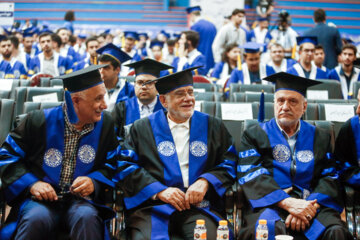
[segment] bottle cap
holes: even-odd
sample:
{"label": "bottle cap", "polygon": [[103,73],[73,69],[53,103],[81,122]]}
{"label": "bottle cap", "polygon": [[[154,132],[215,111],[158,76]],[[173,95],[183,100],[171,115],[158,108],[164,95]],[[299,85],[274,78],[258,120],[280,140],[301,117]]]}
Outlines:
{"label": "bottle cap", "polygon": [[219,223],[220,226],[227,226],[227,224],[228,224],[226,220],[220,220]]}
{"label": "bottle cap", "polygon": [[205,220],[201,219],[198,219],[196,222],[197,225],[204,225],[205,224]]}
{"label": "bottle cap", "polygon": [[260,221],[259,219],[259,224],[265,225],[266,223],[267,225],[267,220],[263,219],[261,219]]}

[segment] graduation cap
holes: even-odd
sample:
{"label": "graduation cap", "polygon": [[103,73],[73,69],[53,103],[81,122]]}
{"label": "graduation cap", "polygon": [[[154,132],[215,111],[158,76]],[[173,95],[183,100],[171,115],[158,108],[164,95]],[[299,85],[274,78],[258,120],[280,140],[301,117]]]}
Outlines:
{"label": "graduation cap", "polygon": [[30,37],[31,37],[35,34],[36,30],[33,28],[28,28],[24,30],[23,33],[23,38]]}
{"label": "graduation cap", "polygon": [[186,10],[187,14],[189,14],[195,11],[201,11],[201,7],[199,6],[193,6],[191,7],[187,7]]}
{"label": "graduation cap", "polygon": [[131,38],[137,40],[139,40],[138,34],[136,32],[132,31],[125,31],[124,33],[124,37],[127,38]]}
{"label": "graduation cap", "polygon": [[138,33],[138,37],[143,36],[147,39],[148,38],[148,34],[144,32],[140,32],[142,33]]}
{"label": "graduation cap", "polygon": [[172,37],[173,35],[173,38],[178,39],[181,37],[181,33],[173,33]]}
{"label": "graduation cap", "polygon": [[166,70],[174,67],[171,66],[151,59],[148,58],[132,63],[124,65],[135,69],[135,75],[137,76],[143,74],[149,74],[154,76],[158,78],[160,76],[160,72],[163,70]]}
{"label": "graduation cap", "polygon": [[46,33],[53,34],[53,30],[52,32],[51,30],[47,28],[43,28],[43,29],[39,31],[39,35],[40,35],[44,33]]}
{"label": "graduation cap", "polygon": [[155,86],[159,94],[165,94],[182,87],[193,85],[193,79],[192,70],[197,69],[202,67],[204,66],[198,66],[196,67],[188,68],[188,69],[168,75],[165,76],[151,81],[149,81],[144,84],[150,84],[148,83],[156,82]]}
{"label": "graduation cap", "polygon": [[162,48],[163,48],[164,44],[165,43],[157,40],[153,40],[152,42],[151,40],[150,47],[151,48],[155,46],[158,46]]}
{"label": "graduation cap", "polygon": [[268,21],[268,18],[259,16],[257,17],[257,21],[261,22],[264,21]]}
{"label": "graduation cap", "polygon": [[279,72],[263,78],[263,80],[269,81],[275,83],[275,92],[279,90],[290,90],[295,91],[303,95],[304,96],[306,96],[306,92],[307,88],[312,86],[314,85],[321,84],[322,82],[305,78],[287,73],[285,72]]}
{"label": "graduation cap", "polygon": [[3,27],[3,31],[4,31],[6,35],[11,35],[12,31],[12,28],[7,28]]}
{"label": "graduation cap", "polygon": [[86,39],[87,35],[86,37],[86,34],[78,34],[77,38],[78,37],[80,39]]}
{"label": "graduation cap", "polygon": [[255,53],[260,52],[260,47],[261,49],[264,45],[265,44],[261,44],[254,42],[248,42],[240,46],[239,47],[239,48],[243,48],[245,51],[245,53]]}
{"label": "graduation cap", "polygon": [[56,77],[58,79],[63,79],[63,86],[65,90],[65,99],[69,121],[73,124],[77,123],[79,120],[76,114],[72,101],[70,93],[79,92],[93,87],[103,83],[100,73],[98,69],[102,68],[107,66],[107,64],[100,65],[91,65],[88,67],[78,71],[72,72],[72,73]]}
{"label": "graduation cap", "polygon": [[163,34],[166,38],[170,38],[171,37],[169,33],[168,34],[165,30],[161,30],[160,33],[161,34]]}
{"label": "graduation cap", "polygon": [[102,47],[95,51],[99,54],[106,55],[107,55],[113,58],[117,61],[120,63],[118,64],[120,64],[129,60],[132,59],[131,57],[115,45],[111,43],[108,44]]}
{"label": "graduation cap", "polygon": [[0,35],[0,41],[1,41],[7,37],[4,35]]}
{"label": "graduation cap", "polygon": [[315,45],[315,47],[318,43],[317,37],[315,36],[299,36],[297,37],[296,38],[298,47],[299,46],[305,43],[311,43]]}

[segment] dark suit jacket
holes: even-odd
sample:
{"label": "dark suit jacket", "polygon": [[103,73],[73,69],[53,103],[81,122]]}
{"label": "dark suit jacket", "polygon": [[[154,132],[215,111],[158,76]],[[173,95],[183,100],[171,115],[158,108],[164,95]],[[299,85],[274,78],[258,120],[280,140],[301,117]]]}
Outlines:
{"label": "dark suit jacket", "polygon": [[323,23],[317,23],[315,27],[310,29],[306,30],[303,35],[306,36],[317,36],[318,40],[318,43],[322,45],[324,47],[325,55],[325,59],[324,64],[327,68],[332,69],[337,66],[337,55],[340,54],[342,45],[341,38],[338,30]]}

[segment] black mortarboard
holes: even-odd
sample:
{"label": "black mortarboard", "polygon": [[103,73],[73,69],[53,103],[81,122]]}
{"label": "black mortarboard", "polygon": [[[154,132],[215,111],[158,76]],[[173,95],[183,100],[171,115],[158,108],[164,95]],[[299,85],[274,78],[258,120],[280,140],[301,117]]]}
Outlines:
{"label": "black mortarboard", "polygon": [[156,77],[159,77],[162,70],[166,70],[174,67],[171,66],[148,58],[132,63],[124,65],[135,69],[135,75],[148,74],[152,75]]}
{"label": "black mortarboard", "polygon": [[100,73],[98,69],[107,66],[107,64],[103,64],[101,65],[91,65],[88,67],[81,70],[57,77],[58,78],[63,80],[63,86],[65,90],[65,100],[67,108],[67,113],[70,123],[75,124],[79,121],[74,108],[71,97],[70,93],[82,91],[98,85],[103,83]]}
{"label": "black mortarboard", "polygon": [[283,72],[279,72],[266,77],[263,80],[269,81],[275,83],[275,92],[279,90],[290,90],[295,91],[303,95],[304,96],[306,96],[306,92],[307,88],[314,85],[321,84],[322,82],[305,78],[287,73]]}
{"label": "black mortarboard", "polygon": [[196,66],[198,67],[193,67],[185,70],[168,75],[165,76],[146,83],[147,84],[156,81],[156,85],[155,83],[156,88],[160,95],[161,94],[165,94],[170,92],[178,88],[193,85],[193,76],[191,71],[198,68],[200,68],[203,66]]}

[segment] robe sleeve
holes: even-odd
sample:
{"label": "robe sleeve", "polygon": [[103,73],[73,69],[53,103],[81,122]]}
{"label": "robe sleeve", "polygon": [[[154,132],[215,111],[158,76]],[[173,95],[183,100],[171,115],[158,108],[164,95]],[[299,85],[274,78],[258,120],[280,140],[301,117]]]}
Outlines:
{"label": "robe sleeve", "polygon": [[119,182],[121,187],[124,192],[124,202],[127,209],[131,209],[136,207],[143,203],[149,199],[154,195],[166,189],[168,187],[156,179],[146,170],[142,167],[137,154],[138,139],[141,138],[148,137],[142,134],[142,127],[137,128],[135,123],[131,128],[129,136],[126,139],[124,146],[120,151],[121,153],[121,159],[118,164],[118,170],[114,180]]}
{"label": "robe sleeve", "polygon": [[125,134],[124,128],[125,122],[124,124],[125,118],[125,113],[124,115],[125,110],[124,103],[122,100],[121,102],[117,103],[111,113],[114,120],[115,128],[115,132],[118,137],[123,138],[124,138]]}
{"label": "robe sleeve", "polygon": [[[342,212],[343,208],[343,200],[341,192],[341,188],[339,180],[338,173],[336,170],[336,164],[332,154],[331,147],[330,135],[326,133],[320,134],[320,129],[316,129],[315,135],[317,139],[315,140],[314,144],[314,148],[316,152],[315,157],[317,156],[323,158],[316,162],[318,163],[313,167],[316,169],[317,175],[313,177],[312,189],[311,193],[306,200],[312,200],[317,199],[317,202],[322,206],[332,208],[340,213]],[[323,150],[316,150],[317,148]],[[327,146],[323,146],[326,144],[327,142]]]}
{"label": "robe sleeve", "polygon": [[266,167],[264,163],[272,162],[273,161],[266,158],[272,158],[272,152],[269,141],[265,132],[261,129],[259,125],[255,124],[244,131],[243,135],[241,139],[239,157],[239,163],[237,168],[238,182],[242,187],[247,198],[253,208],[261,208],[270,206],[277,203],[286,198],[291,197],[281,189],[272,176],[272,165]]}

